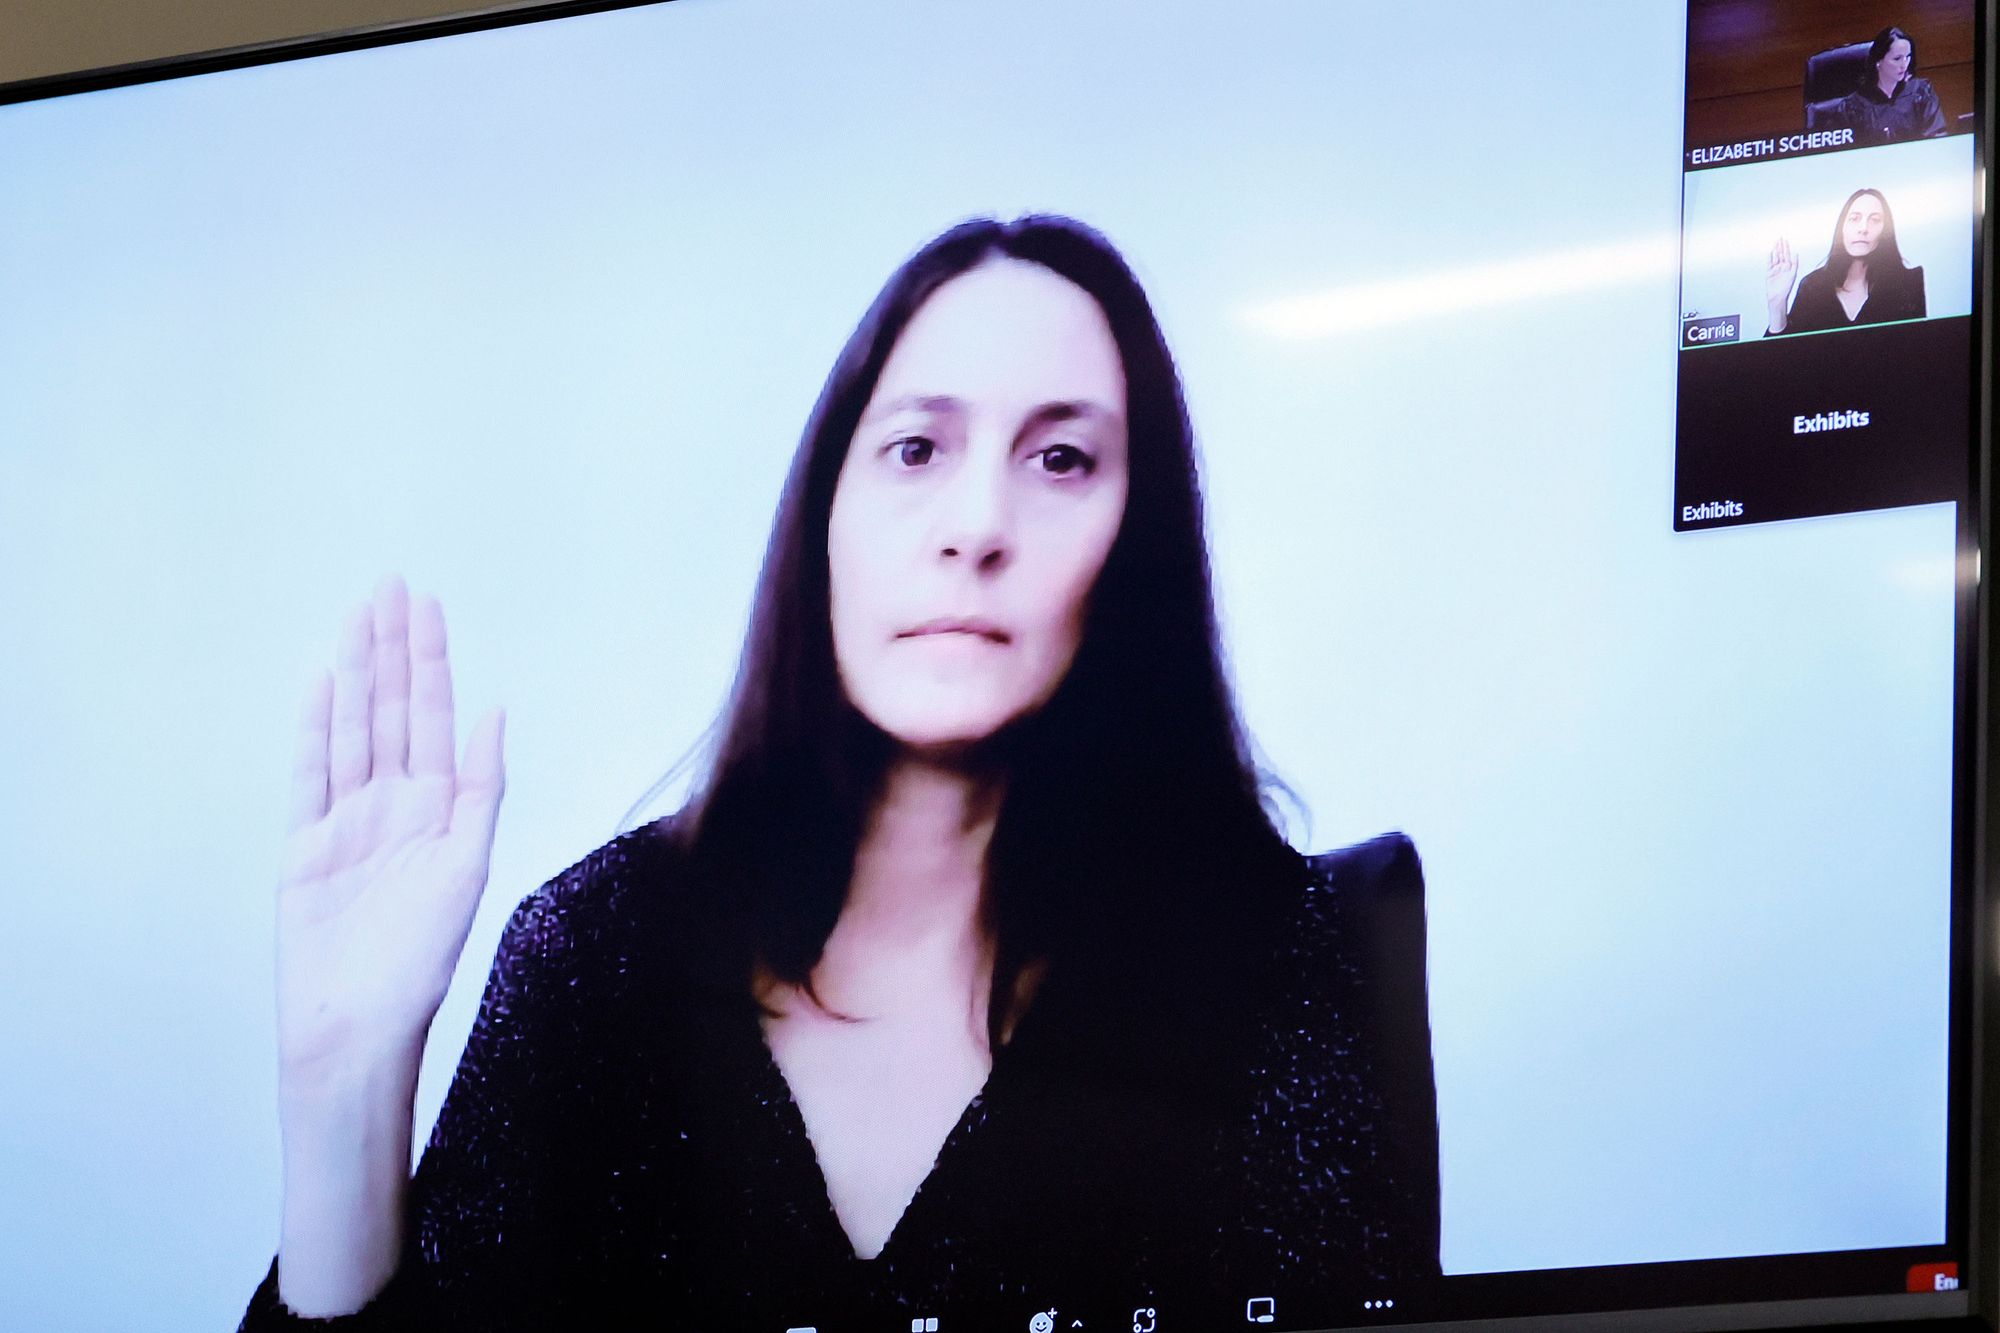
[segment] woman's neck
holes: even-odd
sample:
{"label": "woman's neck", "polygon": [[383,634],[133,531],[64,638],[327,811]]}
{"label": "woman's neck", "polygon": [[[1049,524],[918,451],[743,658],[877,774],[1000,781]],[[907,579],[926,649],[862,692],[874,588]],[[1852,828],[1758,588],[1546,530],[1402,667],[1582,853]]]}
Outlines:
{"label": "woman's neck", "polygon": [[985,913],[985,862],[1005,786],[997,777],[907,756],[893,761],[856,850],[852,877],[843,907],[814,973],[814,990],[829,1010],[859,1018],[887,1017],[963,1002],[983,1037],[993,965],[993,944]]}
{"label": "woman's neck", "polygon": [[1864,259],[1854,258],[1850,260],[1846,274],[1841,285],[1843,289],[1854,291],[1865,291],[1868,285],[1867,278],[1867,265]]}
{"label": "woman's neck", "polygon": [[1878,87],[1885,98],[1893,97],[1894,91],[1901,81],[1901,78],[1890,78],[1886,76],[1878,76]]}

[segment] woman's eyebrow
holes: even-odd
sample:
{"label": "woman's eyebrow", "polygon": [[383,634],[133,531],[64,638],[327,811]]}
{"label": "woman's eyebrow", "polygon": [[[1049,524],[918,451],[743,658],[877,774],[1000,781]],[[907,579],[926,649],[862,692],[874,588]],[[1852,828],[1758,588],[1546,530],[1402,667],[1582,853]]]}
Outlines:
{"label": "woman's eyebrow", "polygon": [[951,395],[905,394],[877,405],[864,416],[863,421],[871,421],[905,411],[918,411],[944,414],[957,413],[963,409],[963,400]]}
{"label": "woman's eyebrow", "polygon": [[1121,421],[1120,414],[1107,406],[1090,400],[1067,400],[1044,404],[1029,415],[1028,424],[1032,426],[1073,421],[1097,422],[1115,426]]}
{"label": "woman's eyebrow", "polygon": [[1072,420],[1119,430],[1124,427],[1124,416],[1101,402],[1093,402],[1088,398],[1071,398],[1062,402],[1045,402],[1030,412],[1022,429],[1031,430]]}
{"label": "woman's eyebrow", "polygon": [[[1116,427],[1122,423],[1122,414],[1105,404],[1085,399],[1051,401],[1038,406],[1027,417],[1025,424],[1028,428],[1073,421],[1100,423]],[[866,423],[907,411],[950,415],[963,414],[966,402],[954,394],[905,394],[876,405],[861,419]]]}

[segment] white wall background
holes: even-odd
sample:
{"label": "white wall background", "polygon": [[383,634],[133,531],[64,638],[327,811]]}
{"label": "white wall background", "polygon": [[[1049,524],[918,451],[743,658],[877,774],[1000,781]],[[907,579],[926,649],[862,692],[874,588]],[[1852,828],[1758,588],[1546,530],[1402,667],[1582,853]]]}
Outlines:
{"label": "white wall background", "polygon": [[[489,897],[435,1034],[419,1110],[435,1112],[502,922],[518,896],[607,836],[630,800],[700,732],[728,679],[778,477],[832,354],[888,270],[937,228],[970,213],[1062,209],[1105,229],[1147,280],[1184,369],[1203,442],[1226,627],[1246,710],[1273,763],[1309,800],[1320,847],[1403,827],[1427,863],[1449,1272],[1927,1243],[1943,1236],[1953,512],[1944,506],[1678,536],[1670,531],[1682,13],[1567,2],[1529,28],[1503,7],[1426,11],[1294,0],[1218,9],[1020,3],[989,11],[878,1],[684,0],[679,4],[0,111],[0,869],[9,926],[0,936],[0,1287],[22,1328],[218,1327],[234,1319],[276,1241],[277,1167],[270,1005],[270,899],[296,695],[330,651],[340,613],[391,568],[445,598],[466,706],[510,705],[512,779]],[[1463,93],[1528,60],[1564,77],[1516,79],[1471,122]]]}

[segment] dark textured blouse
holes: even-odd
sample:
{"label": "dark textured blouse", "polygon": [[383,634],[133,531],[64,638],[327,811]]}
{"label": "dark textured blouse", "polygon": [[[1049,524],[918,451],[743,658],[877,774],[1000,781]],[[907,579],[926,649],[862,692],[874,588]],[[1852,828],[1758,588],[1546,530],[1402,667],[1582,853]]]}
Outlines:
{"label": "dark textured blouse", "polygon": [[1851,319],[1838,299],[1839,281],[1828,267],[1822,266],[1802,278],[1788,315],[1785,334],[1804,333],[1921,318],[1927,314],[1922,266],[1916,266],[1893,275],[1872,276],[1869,295]]}
{"label": "dark textured blouse", "polygon": [[670,961],[678,852],[650,828],[615,840],[523,901],[506,929],[466,1051],[410,1190],[407,1250],[393,1281],[363,1312],[335,1320],[301,1320],[278,1300],[275,1263],[251,1301],[242,1330],[542,1329],[567,1324],[684,1330],[901,1329],[905,1318],[939,1317],[940,1333],[1025,1328],[1036,1311],[1056,1310],[1060,1327],[1128,1327],[1135,1308],[1156,1308],[1164,1328],[1235,1327],[1250,1297],[1272,1297],[1284,1323],[1345,1321],[1364,1299],[1392,1292],[1411,1311],[1438,1270],[1437,1138],[1425,992],[1422,878],[1412,845],[1399,834],[1302,862],[1296,898],[1241,996],[1228,1075],[1188,1072],[1212,1063],[1191,1052],[1184,1072],[1151,1034],[1074,1000],[1053,968],[877,1258],[857,1260],[832,1208],[802,1119],[744,993]]}

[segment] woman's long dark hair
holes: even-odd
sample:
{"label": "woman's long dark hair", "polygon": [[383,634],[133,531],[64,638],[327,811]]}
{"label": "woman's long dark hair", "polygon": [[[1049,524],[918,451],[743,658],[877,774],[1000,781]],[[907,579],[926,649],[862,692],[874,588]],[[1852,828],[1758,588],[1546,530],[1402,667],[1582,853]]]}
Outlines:
{"label": "woman's long dark hair", "polygon": [[1917,66],[1916,47],[1914,41],[1907,32],[1893,25],[1884,28],[1872,39],[1868,52],[1866,68],[1860,77],[1858,86],[1865,89],[1871,86],[1879,86],[1878,64],[1887,56],[1896,39],[1910,42],[1910,60],[1908,72],[1913,74]]}
{"label": "woman's long dark hair", "polygon": [[836,482],[856,427],[892,348],[920,305],[948,281],[996,257],[1039,263],[1087,292],[1103,311],[1121,357],[1127,389],[1130,489],[1121,526],[1094,588],[1075,661],[1051,700],[988,747],[1008,778],[988,857],[986,905],[997,948],[989,1025],[997,1044],[1023,968],[1036,960],[1112,979],[1108,960],[1189,944],[1219,922],[1254,920],[1254,906],[1299,866],[1273,826],[1225,674],[1213,604],[1192,433],[1176,368],[1140,283],[1106,238],[1069,218],[1031,215],[1012,222],[968,220],[930,241],[892,275],[843,347],[808,419],[779,501],[737,676],[705,778],[667,827],[685,849],[709,927],[737,946],[710,955],[732,969],[749,962],[776,979],[806,987],[844,902],[856,849],[894,746],[854,709],[839,683],[831,634],[827,534]]}
{"label": "woman's long dark hair", "polygon": [[1850,194],[1837,215],[1827,259],[1823,267],[1829,276],[1837,282],[1844,279],[1851,258],[1846,249],[1843,236],[1845,219],[1857,200],[1864,196],[1874,196],[1881,204],[1884,216],[1883,233],[1874,251],[1864,260],[1870,292],[1891,291],[1908,284],[1910,277],[1908,267],[1901,254],[1892,210],[1881,190],[1863,187]]}

